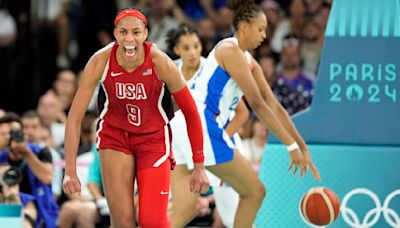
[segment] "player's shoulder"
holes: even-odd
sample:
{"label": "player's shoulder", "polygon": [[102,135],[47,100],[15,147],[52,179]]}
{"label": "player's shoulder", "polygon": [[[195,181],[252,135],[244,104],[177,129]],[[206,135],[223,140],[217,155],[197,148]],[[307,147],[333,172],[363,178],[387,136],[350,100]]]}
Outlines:
{"label": "player's shoulder", "polygon": [[215,56],[217,60],[220,64],[224,65],[223,62],[228,61],[242,55],[243,53],[239,47],[238,45],[233,42],[226,41],[219,44],[215,48]]}
{"label": "player's shoulder", "polygon": [[166,61],[169,58],[167,54],[161,50],[153,43],[150,50],[150,54],[153,64],[156,66],[161,63]]}
{"label": "player's shoulder", "polygon": [[92,57],[94,60],[99,61],[104,61],[108,60],[111,54],[113,46],[115,45],[115,42],[112,42],[110,43],[96,52],[95,53]]}
{"label": "player's shoulder", "polygon": [[86,65],[83,73],[86,74],[91,75],[86,77],[91,78],[93,79],[91,80],[100,80],[101,76],[102,76],[108,62],[110,58],[113,46],[115,43],[114,41],[106,46],[94,53],[91,57]]}
{"label": "player's shoulder", "polygon": [[230,48],[237,49],[239,48],[238,39],[235,37],[230,37],[223,39],[218,42],[215,46],[215,48]]}
{"label": "player's shoulder", "polygon": [[154,42],[151,46],[150,53],[151,57],[153,60],[158,58],[162,58],[160,57],[164,56],[165,53],[159,49],[157,45]]}
{"label": "player's shoulder", "polygon": [[113,47],[115,43],[116,42],[111,42],[111,43],[107,45],[93,54],[91,58],[87,64],[95,69],[95,74],[101,74],[105,68],[108,61],[109,61]]}
{"label": "player's shoulder", "polygon": [[227,38],[220,41],[215,47],[215,52],[217,56],[222,54],[227,57],[230,58],[235,57],[237,54],[242,53],[238,44],[238,42],[236,38],[230,37],[232,38]]}

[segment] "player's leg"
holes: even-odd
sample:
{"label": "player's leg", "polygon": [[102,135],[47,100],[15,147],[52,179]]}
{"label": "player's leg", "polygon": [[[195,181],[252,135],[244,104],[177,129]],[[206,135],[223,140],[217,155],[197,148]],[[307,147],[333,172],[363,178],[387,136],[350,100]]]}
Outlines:
{"label": "player's leg", "polygon": [[169,198],[170,177],[171,167],[171,163],[169,158],[164,163],[157,167],[153,167],[137,170],[137,180],[139,192],[139,223],[142,228],[150,228],[154,227],[161,228],[169,228],[170,226],[169,221],[167,215],[167,210]]}
{"label": "player's leg", "polygon": [[[232,228],[234,224],[234,220],[239,201],[239,194],[230,186],[225,183],[222,183],[217,186],[213,187],[213,190],[216,207],[219,216],[224,226],[228,228]],[[237,132],[232,138],[234,143],[239,150],[239,152],[243,152],[243,144],[241,138]],[[220,179],[208,171],[209,175],[210,181],[214,178]]]}
{"label": "player's leg", "polygon": [[223,163],[216,165],[207,167],[210,171],[219,177],[225,182],[234,188],[236,192],[240,195],[240,198],[234,222],[234,227],[252,227],[252,223],[254,222],[257,212],[265,196],[266,192],[265,188],[256,175],[249,163],[238,151],[234,150],[234,157],[232,161]]}
{"label": "player's leg", "polygon": [[177,165],[173,171],[171,181],[172,206],[171,223],[171,227],[176,228],[181,228],[188,224],[194,217],[196,213],[196,207],[198,199],[198,194],[194,194],[190,192],[189,182],[192,175],[192,171],[188,169],[186,165]]}
{"label": "player's leg", "polygon": [[99,151],[103,183],[105,194],[110,211],[112,227],[118,228],[119,227],[135,227],[134,194],[133,196],[134,188],[134,176],[135,164],[133,156],[111,149],[102,149]]}
{"label": "player's leg", "polygon": [[174,118],[170,122],[173,137],[172,140],[172,147],[176,163],[176,167],[171,174],[171,183],[172,205],[172,212],[170,216],[171,222],[171,227],[176,228],[181,228],[188,224],[196,215],[196,207],[198,200],[198,194],[192,194],[190,191],[190,179],[192,175],[192,171],[187,168],[189,164],[193,167],[191,148],[189,139],[187,135],[186,124],[184,117],[181,111],[177,111]]}

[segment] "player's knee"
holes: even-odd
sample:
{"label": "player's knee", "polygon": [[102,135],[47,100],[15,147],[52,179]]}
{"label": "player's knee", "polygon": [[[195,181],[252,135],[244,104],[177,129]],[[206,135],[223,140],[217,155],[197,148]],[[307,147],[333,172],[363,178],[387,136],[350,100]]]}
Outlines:
{"label": "player's knee", "polygon": [[260,182],[256,183],[258,184],[253,185],[249,191],[246,195],[243,195],[240,197],[249,198],[255,202],[261,204],[266,195],[266,189],[262,183]]}
{"label": "player's knee", "polygon": [[264,199],[266,195],[266,189],[264,185],[260,182],[259,182],[257,186],[254,188],[256,188],[255,192],[256,196],[257,199],[262,202]]}

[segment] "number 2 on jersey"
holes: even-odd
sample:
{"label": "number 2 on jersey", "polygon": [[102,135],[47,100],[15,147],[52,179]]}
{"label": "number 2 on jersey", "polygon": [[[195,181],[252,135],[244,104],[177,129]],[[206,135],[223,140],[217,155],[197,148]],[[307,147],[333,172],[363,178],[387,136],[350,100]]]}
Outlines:
{"label": "number 2 on jersey", "polygon": [[231,111],[235,109],[238,102],[239,102],[239,98],[236,96],[237,97],[233,97],[235,98],[233,99],[231,104],[229,108]]}

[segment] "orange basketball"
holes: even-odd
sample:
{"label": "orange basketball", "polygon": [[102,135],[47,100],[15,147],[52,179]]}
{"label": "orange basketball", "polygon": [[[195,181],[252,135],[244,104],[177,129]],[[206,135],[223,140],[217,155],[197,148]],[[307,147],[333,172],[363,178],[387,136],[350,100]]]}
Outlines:
{"label": "orange basketball", "polygon": [[321,226],[330,224],[334,222],[338,216],[340,208],[340,201],[336,193],[329,189],[325,187],[316,187],[309,190],[303,197],[301,201],[300,208],[302,214],[305,220],[312,224]]}

